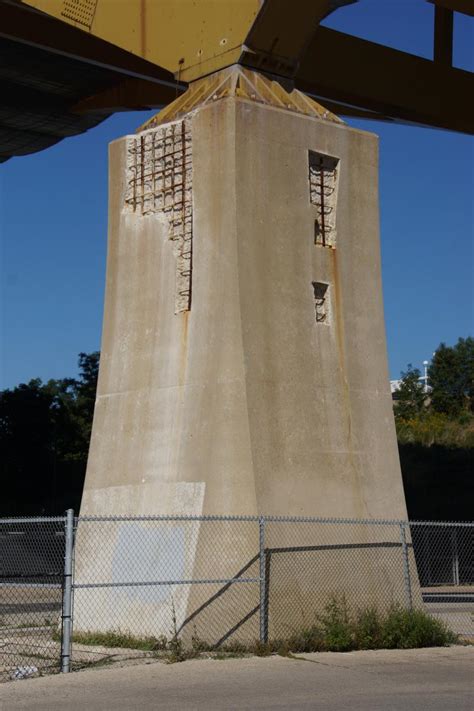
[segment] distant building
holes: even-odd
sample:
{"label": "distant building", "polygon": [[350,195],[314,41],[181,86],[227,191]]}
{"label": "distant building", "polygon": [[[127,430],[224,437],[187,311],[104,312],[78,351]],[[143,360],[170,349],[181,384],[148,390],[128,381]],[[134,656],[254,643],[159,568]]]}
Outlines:
{"label": "distant building", "polygon": [[[390,380],[390,387],[392,396],[392,400],[398,400],[398,392],[402,383],[402,379],[396,379],[394,380]],[[428,384],[428,378],[427,373],[425,368],[425,375],[421,375],[419,378],[419,382],[424,384],[424,389],[426,393],[430,392],[431,388]]]}
{"label": "distant building", "polygon": [[399,390],[401,382],[402,382],[401,379],[397,379],[399,380],[392,380],[390,381],[390,385],[392,396],[393,399],[394,394]]}

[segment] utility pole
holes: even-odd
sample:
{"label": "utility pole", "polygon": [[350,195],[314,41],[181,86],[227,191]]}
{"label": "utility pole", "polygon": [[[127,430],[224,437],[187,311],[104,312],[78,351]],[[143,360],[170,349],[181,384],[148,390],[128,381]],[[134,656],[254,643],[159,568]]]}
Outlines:
{"label": "utility pole", "polygon": [[429,361],[425,360],[423,361],[424,371],[424,392],[428,394],[428,369]]}

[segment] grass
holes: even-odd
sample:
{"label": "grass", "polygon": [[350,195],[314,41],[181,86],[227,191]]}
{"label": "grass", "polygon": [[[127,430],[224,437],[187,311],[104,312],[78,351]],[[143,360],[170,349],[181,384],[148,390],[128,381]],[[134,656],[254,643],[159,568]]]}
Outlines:
{"label": "grass", "polygon": [[[97,646],[101,646],[109,648],[122,648],[156,652],[157,651],[165,651],[170,643],[163,637],[158,638],[151,636],[140,637],[119,631],[115,632],[74,632],[73,637],[73,642],[84,645]],[[55,632],[53,636],[59,634]]]}
{"label": "grass", "polygon": [[341,652],[372,649],[402,649],[441,646],[456,643],[457,637],[442,622],[419,609],[410,610],[394,605],[383,613],[372,607],[351,613],[344,598],[333,597],[325,607],[323,613],[316,616],[313,624],[284,639],[275,639],[265,643],[258,641],[248,644],[235,641],[216,647],[200,639],[195,630],[188,648],[176,633],[169,640],[165,637],[139,637],[121,632],[74,632],[73,641],[80,644],[116,648],[125,648],[153,652],[165,661],[172,663],[198,657],[205,652],[220,660],[250,655],[263,656],[274,654],[289,656],[296,653],[318,652],[322,651]]}

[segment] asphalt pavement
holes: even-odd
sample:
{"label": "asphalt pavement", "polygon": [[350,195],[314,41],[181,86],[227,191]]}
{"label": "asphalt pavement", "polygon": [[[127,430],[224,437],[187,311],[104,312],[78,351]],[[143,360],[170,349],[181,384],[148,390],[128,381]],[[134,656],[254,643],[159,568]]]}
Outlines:
{"label": "asphalt pavement", "polygon": [[169,710],[300,709],[366,711],[471,711],[474,707],[474,647],[457,646],[448,648],[354,652],[347,654],[325,653],[298,655],[297,659],[277,657],[220,660],[203,659],[170,665],[154,662],[135,666],[106,668],[7,683],[0,686],[0,710],[5,711],[65,711],[82,711]]}

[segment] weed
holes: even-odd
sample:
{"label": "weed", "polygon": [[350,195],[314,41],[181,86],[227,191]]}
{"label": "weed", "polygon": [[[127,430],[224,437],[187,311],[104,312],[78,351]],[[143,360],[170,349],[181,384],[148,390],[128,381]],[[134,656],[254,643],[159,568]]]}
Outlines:
{"label": "weed", "polygon": [[290,651],[296,652],[311,652],[325,650],[324,635],[323,630],[315,624],[308,628],[304,628],[290,637],[286,643]]}
{"label": "weed", "polygon": [[344,595],[339,599],[336,597],[331,598],[325,608],[324,613],[318,618],[322,629],[323,643],[325,648],[329,651],[343,652],[348,651],[354,648],[353,629],[353,625],[350,619],[346,601]]}
{"label": "weed", "polygon": [[183,661],[186,659],[186,655],[184,651],[182,639],[179,638],[178,633],[177,620],[174,600],[172,600],[172,623],[173,627],[172,632],[172,636],[167,646],[168,651],[167,662],[174,663]]}
{"label": "weed", "polygon": [[212,651],[213,647],[207,643],[202,640],[198,635],[195,625],[193,629],[193,634],[191,638],[191,649],[190,653],[193,657],[197,657],[202,653]]}
{"label": "weed", "polygon": [[251,651],[254,655],[262,657],[269,656],[271,655],[273,650],[270,642],[264,642],[257,640],[251,648]]}
{"label": "weed", "polygon": [[241,642],[236,640],[237,641],[232,641],[224,644],[219,647],[219,652],[236,655],[237,656],[241,656],[249,653],[248,645],[246,645]]}
{"label": "weed", "polygon": [[365,610],[360,611],[356,614],[356,618],[353,625],[354,648],[359,649],[378,649],[383,646],[382,637],[381,621],[379,611],[374,607],[370,607]]}

